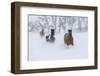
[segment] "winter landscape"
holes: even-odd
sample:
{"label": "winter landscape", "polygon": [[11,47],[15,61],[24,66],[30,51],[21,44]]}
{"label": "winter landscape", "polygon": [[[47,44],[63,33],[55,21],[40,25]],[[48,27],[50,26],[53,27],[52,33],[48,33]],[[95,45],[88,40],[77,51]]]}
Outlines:
{"label": "winter landscape", "polygon": [[38,61],[53,60],[57,60],[74,59],[84,59],[88,57],[88,17],[72,16],[64,16],[46,15],[28,15],[28,44],[29,42],[28,49],[29,47],[28,54],[28,60],[31,61]]}

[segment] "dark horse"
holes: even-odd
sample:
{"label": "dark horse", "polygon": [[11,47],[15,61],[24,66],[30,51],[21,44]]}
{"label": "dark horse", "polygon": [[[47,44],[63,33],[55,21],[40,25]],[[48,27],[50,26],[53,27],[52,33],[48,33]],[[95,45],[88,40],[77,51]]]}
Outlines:
{"label": "dark horse", "polygon": [[53,29],[51,29],[51,34],[46,36],[46,41],[49,42],[54,42],[55,40],[55,36],[54,38],[55,32],[55,30]]}
{"label": "dark horse", "polygon": [[43,37],[44,35],[44,30],[43,28],[40,32],[40,36]]}
{"label": "dark horse", "polygon": [[68,45],[69,46],[70,45],[74,45],[73,41],[72,30],[68,30],[68,33],[65,33],[64,38],[64,43]]}

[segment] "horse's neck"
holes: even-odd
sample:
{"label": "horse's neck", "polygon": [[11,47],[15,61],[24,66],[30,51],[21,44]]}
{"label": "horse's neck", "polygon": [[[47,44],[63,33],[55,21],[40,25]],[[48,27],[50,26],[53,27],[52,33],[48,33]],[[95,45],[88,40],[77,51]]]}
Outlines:
{"label": "horse's neck", "polygon": [[72,36],[72,33],[69,33],[70,36]]}
{"label": "horse's neck", "polygon": [[66,35],[71,36],[72,36],[72,33],[68,32],[70,33],[66,33]]}

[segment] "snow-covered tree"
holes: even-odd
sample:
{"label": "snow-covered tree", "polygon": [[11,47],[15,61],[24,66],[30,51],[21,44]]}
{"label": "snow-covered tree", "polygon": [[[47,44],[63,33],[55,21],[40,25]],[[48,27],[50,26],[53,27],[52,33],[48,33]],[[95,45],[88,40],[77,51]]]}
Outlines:
{"label": "snow-covered tree", "polygon": [[79,31],[81,31],[85,29],[86,31],[88,27],[88,18],[86,17],[78,17],[78,27]]}
{"label": "snow-covered tree", "polygon": [[71,16],[67,16],[67,19],[68,29],[72,29],[76,20],[75,17]]}
{"label": "snow-covered tree", "polygon": [[43,28],[47,28],[49,30],[50,17],[51,16],[41,16],[37,18],[39,19],[39,21],[43,26]]}
{"label": "snow-covered tree", "polygon": [[59,32],[61,31],[61,27],[64,31],[65,33],[66,27],[66,17],[64,16],[60,16],[59,19],[59,23],[58,28],[59,26]]}
{"label": "snow-covered tree", "polygon": [[31,32],[35,30],[35,25],[31,22],[29,22],[28,25],[28,31]]}
{"label": "snow-covered tree", "polygon": [[57,18],[59,17],[55,16],[51,16],[52,22],[52,24],[55,30],[56,30],[56,29],[57,25],[56,27],[57,23]]}
{"label": "snow-covered tree", "polygon": [[74,30],[73,29],[81,31],[83,30],[87,30],[88,28],[88,18],[87,17],[73,16],[62,16],[48,15],[42,15],[40,16],[35,16],[31,17],[31,19],[28,24],[29,25],[29,29],[30,33],[32,31],[38,30],[37,31],[45,30],[44,31],[50,32],[50,29],[53,28],[55,29],[55,31],[61,32],[62,29],[65,33],[68,29]]}

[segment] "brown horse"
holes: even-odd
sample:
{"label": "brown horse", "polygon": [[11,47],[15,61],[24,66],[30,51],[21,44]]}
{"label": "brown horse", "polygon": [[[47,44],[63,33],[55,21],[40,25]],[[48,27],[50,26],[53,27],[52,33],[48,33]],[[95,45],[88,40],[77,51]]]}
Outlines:
{"label": "brown horse", "polygon": [[65,33],[64,38],[64,43],[68,45],[69,46],[70,45],[74,45],[73,41],[72,30],[68,30],[68,33]]}

